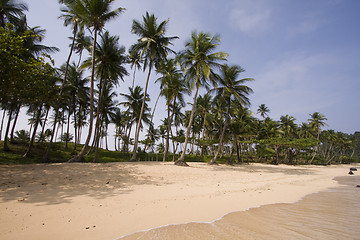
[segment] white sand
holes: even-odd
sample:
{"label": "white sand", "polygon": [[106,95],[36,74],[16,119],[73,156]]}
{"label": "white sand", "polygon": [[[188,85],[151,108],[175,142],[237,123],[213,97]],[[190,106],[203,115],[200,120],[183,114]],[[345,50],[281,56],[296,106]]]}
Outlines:
{"label": "white sand", "polygon": [[139,231],[166,225],[193,222],[209,222],[221,217],[226,213],[244,210],[266,204],[296,202],[306,195],[337,186],[333,178],[337,176],[347,176],[349,165],[334,166],[276,166],[257,164],[238,166],[212,166],[202,163],[190,163],[190,167],[178,167],[170,163],[147,162],[143,163],[72,164],[51,164],[0,166],[0,239],[5,240],[81,239],[86,240],[99,239],[110,240]]}

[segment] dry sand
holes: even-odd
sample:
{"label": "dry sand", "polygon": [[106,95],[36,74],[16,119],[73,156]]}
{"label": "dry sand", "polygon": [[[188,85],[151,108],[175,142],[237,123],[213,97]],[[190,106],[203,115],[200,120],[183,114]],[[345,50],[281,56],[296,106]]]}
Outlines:
{"label": "dry sand", "polygon": [[347,176],[349,165],[332,166],[276,166],[257,164],[234,166],[212,166],[202,163],[190,163],[190,167],[178,167],[170,163],[147,162],[143,163],[72,164],[51,164],[0,166],[0,240],[80,239],[85,240],[99,239],[110,240],[132,233],[170,224],[177,224],[191,222],[210,222],[230,212],[240,211],[266,204],[295,202],[308,194],[325,190],[338,184],[333,178],[339,176]]}

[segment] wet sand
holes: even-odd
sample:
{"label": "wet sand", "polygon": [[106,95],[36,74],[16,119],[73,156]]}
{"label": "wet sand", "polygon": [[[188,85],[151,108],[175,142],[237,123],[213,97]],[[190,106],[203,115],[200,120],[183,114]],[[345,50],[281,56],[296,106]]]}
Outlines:
{"label": "wet sand", "polygon": [[[97,239],[114,239],[137,232],[171,224],[175,225],[192,222],[211,222],[231,212],[242,211],[264,205],[279,203],[295,203],[306,195],[339,186],[333,178],[339,176],[347,176],[349,166],[274,166],[259,164],[254,164],[239,166],[211,166],[201,163],[191,163],[189,168],[175,166],[171,163],[148,162],[144,163],[71,164],[49,164],[0,166],[0,239],[4,240],[78,239],[88,240]],[[234,215],[228,214],[224,220]]]}
{"label": "wet sand", "polygon": [[325,239],[330,240],[349,239],[360,239],[360,188],[355,187],[360,184],[360,176],[351,176],[347,177],[336,178],[340,183],[345,185],[330,189],[324,192],[311,194],[307,196],[295,203],[267,205],[245,211],[231,213],[226,215],[219,220],[209,223],[195,223],[167,226],[133,234],[120,238],[121,240],[144,239],[168,239],[177,240],[196,239],[200,240],[215,239],[237,239],[241,240],[262,239]]}

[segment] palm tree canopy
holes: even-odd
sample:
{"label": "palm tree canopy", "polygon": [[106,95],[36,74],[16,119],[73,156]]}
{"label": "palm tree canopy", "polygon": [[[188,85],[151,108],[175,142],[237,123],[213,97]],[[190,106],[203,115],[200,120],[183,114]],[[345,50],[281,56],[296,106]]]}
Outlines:
{"label": "palm tree canopy", "polygon": [[171,40],[178,38],[177,36],[173,37],[168,37],[164,36],[169,19],[161,22],[160,24],[157,24],[157,19],[154,14],[150,15],[147,11],[144,17],[143,15],[143,23],[133,19],[132,32],[140,37],[137,42],[131,46],[130,52],[136,52],[140,53],[140,58],[144,63],[143,69],[149,67],[153,64],[157,65],[161,60],[166,58],[169,53],[176,53],[167,46],[172,45]]}
{"label": "palm tree canopy", "polygon": [[0,3],[0,27],[4,27],[6,22],[13,23],[11,24],[17,25],[17,24],[19,20],[24,14],[23,12],[28,10],[28,8],[26,4],[20,2],[20,3],[15,0],[1,0]]}
{"label": "palm tree canopy", "polygon": [[170,102],[175,98],[182,104],[184,104],[184,94],[191,94],[186,84],[183,80],[183,75],[181,71],[177,67],[175,59],[165,59],[159,63],[156,72],[163,75],[157,79],[156,82],[160,82],[161,95],[166,97],[167,105],[170,105]]}
{"label": "palm tree canopy", "polygon": [[216,100],[221,99],[225,100],[225,105],[226,103],[229,107],[232,99],[236,100],[239,103],[244,106],[246,105],[250,105],[250,101],[248,95],[254,91],[243,83],[250,81],[254,81],[254,78],[248,78],[238,79],[240,74],[245,71],[241,67],[236,65],[230,66],[226,64],[221,67],[220,78],[220,85],[215,89],[217,93],[215,98]]}
{"label": "palm tree canopy", "polygon": [[[96,72],[98,77],[108,81],[110,81],[116,85],[118,84],[118,79],[124,80],[122,79],[129,74],[124,66],[127,61],[127,58],[125,54],[125,47],[119,46],[118,42],[119,38],[118,36],[111,36],[107,30],[104,34],[100,35],[100,41],[97,45],[95,52],[95,66]],[[83,67],[90,67],[92,58],[91,57],[83,63]]]}
{"label": "palm tree canopy", "polygon": [[[116,0],[79,0],[77,1],[73,1],[77,4],[76,8],[78,15],[82,20],[85,25],[89,28],[93,28],[93,30],[98,31],[102,29],[107,21],[115,18],[126,9],[121,7],[111,11],[111,5]],[[68,0],[64,2],[69,2]]]}
{"label": "palm tree canopy", "polygon": [[265,120],[265,116],[268,116],[268,114],[270,111],[268,107],[264,104],[261,104],[257,110],[257,114],[258,112]]}
{"label": "palm tree canopy", "polygon": [[185,50],[179,53],[179,60],[185,72],[185,77],[192,87],[197,86],[204,86],[208,88],[208,80],[215,86],[217,85],[218,77],[214,70],[220,69],[222,65],[218,63],[227,59],[228,54],[223,52],[214,52],[215,48],[219,45],[220,39],[218,35],[212,36],[210,34],[202,32],[198,33],[192,31],[191,38],[187,43],[186,41]]}
{"label": "palm tree canopy", "polygon": [[59,17],[60,18],[64,20],[64,26],[67,26],[72,25],[73,27],[73,33],[75,33],[77,32],[79,27],[81,28],[84,26],[84,22],[83,22],[81,17],[80,14],[82,8],[80,7],[83,5],[79,4],[79,1],[65,1],[63,6],[60,9],[62,13]]}

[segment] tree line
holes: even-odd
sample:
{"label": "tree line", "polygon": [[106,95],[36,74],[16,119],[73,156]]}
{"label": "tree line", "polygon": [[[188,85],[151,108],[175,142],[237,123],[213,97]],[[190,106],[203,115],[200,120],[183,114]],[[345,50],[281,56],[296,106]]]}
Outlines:
{"label": "tree line", "polygon": [[[261,118],[257,118],[248,108],[250,104],[249,95],[254,91],[248,85],[254,78],[240,78],[244,70],[239,65],[227,63],[228,54],[217,50],[220,43],[220,36],[194,30],[182,50],[176,53],[171,47],[177,36],[166,36],[169,20],[159,21],[155,15],[146,12],[140,20],[133,20],[131,30],[139,39],[127,49],[119,44],[119,37],[103,29],[106,23],[115,19],[127,9],[121,8],[112,9],[113,0],[59,0],[61,14],[58,18],[64,21],[64,26],[72,28],[71,42],[67,61],[59,68],[55,67],[50,55],[59,49],[40,44],[46,31],[38,26],[28,27],[25,13],[28,9],[26,4],[10,0],[5,0],[0,3],[0,101],[3,112],[0,133],[5,132],[3,151],[10,151],[8,142],[23,142],[29,145],[23,157],[29,157],[35,142],[47,144],[43,162],[51,162],[51,150],[61,128],[60,139],[67,149],[70,141],[74,142],[74,155],[70,162],[84,161],[85,154],[94,153],[94,162],[98,161],[100,145],[104,137],[107,146],[107,135],[112,134],[116,151],[131,152],[131,161],[136,161],[138,151],[162,153],[164,162],[172,150],[172,158],[176,165],[186,165],[185,154],[197,155],[201,161],[210,156],[209,162],[214,165],[219,158],[226,158],[229,163],[251,161],[294,164],[298,162],[327,164],[358,159],[359,138],[356,133],[352,135],[321,129],[326,123],[327,118],[318,112],[311,114],[307,122],[297,125],[293,116],[284,115],[277,121],[267,117],[270,110],[265,104],[260,105],[257,112]],[[159,126],[153,124],[155,106],[152,112],[148,104],[150,100],[148,90],[154,72],[160,87],[159,97],[164,97],[166,104],[166,115]],[[14,131],[21,108],[26,108],[29,116],[29,130]],[[128,75],[133,82],[126,92],[119,93],[116,89]],[[146,81],[141,86],[135,85],[137,71],[147,72]],[[186,110],[185,96],[192,96],[191,110]],[[85,143],[80,145],[83,128],[87,129]],[[140,140],[140,131],[147,127],[145,139]],[[115,134],[108,131],[110,123],[115,126]],[[83,59],[84,52],[88,52],[90,57]],[[4,127],[6,113],[8,122]],[[128,73],[128,66],[134,72]],[[119,95],[124,101],[118,101]],[[201,95],[203,89],[206,93]]]}

